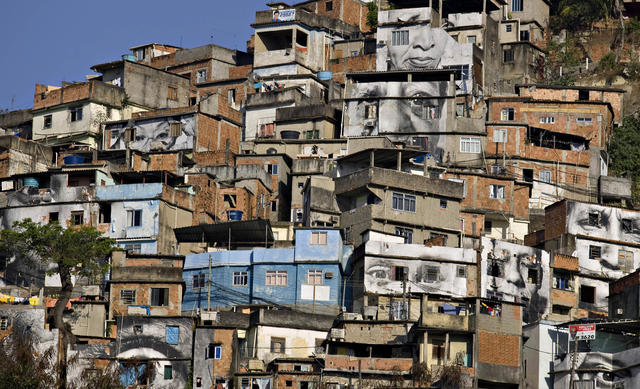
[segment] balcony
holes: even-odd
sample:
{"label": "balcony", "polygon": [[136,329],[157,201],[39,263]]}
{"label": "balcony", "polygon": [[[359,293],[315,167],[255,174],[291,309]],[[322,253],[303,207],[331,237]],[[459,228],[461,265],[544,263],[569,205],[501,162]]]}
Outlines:
{"label": "balcony", "polygon": [[376,358],[335,355],[327,355],[325,361],[326,361],[325,368],[330,369],[352,371],[357,372],[360,367],[364,371],[385,371],[389,372],[399,370],[403,372],[408,372],[413,364],[413,359],[409,358]]}
{"label": "balcony", "polygon": [[427,311],[422,313],[420,321],[421,326],[429,328],[441,329],[449,331],[474,331],[473,321],[470,322],[469,317],[475,312],[475,306],[465,303],[432,301],[427,301]]}

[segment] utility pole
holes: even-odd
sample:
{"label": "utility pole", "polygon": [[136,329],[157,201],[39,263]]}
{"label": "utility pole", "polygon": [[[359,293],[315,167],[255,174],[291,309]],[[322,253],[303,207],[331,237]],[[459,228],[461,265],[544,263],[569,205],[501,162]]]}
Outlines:
{"label": "utility pole", "polygon": [[572,361],[570,377],[570,384],[568,388],[573,389],[574,385],[574,377],[576,364],[578,340],[577,339],[577,332],[575,336],[574,334],[574,342],[573,340],[574,345],[574,349],[572,355]]}
{"label": "utility pole", "polygon": [[361,364],[362,360],[360,358],[358,361],[358,382],[359,388],[357,389],[362,389],[362,375]]}
{"label": "utility pole", "polygon": [[212,259],[210,254],[209,257],[209,264],[208,268],[209,272],[209,276],[207,284],[208,284],[208,292],[207,294],[208,298],[207,311],[210,311],[210,299],[211,295],[212,275]]}

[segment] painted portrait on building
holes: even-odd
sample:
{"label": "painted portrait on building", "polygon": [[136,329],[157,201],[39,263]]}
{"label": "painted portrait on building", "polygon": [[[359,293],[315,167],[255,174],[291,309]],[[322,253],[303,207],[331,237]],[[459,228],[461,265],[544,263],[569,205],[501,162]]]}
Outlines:
{"label": "painted portrait on building", "polygon": [[473,49],[471,44],[459,44],[442,28],[432,27],[429,22],[428,8],[414,8],[388,11],[382,15],[383,22],[377,32],[376,71],[441,69],[453,65],[472,64],[472,53]]}
{"label": "painted portrait on building", "polygon": [[[640,249],[634,246],[640,243],[640,213],[623,209],[576,202],[567,202],[567,233],[578,236],[575,241],[575,251],[570,254],[578,257],[582,271],[599,276],[604,275],[609,278],[618,278],[635,270],[640,266]],[[593,240],[589,238],[598,238],[603,240]]]}
{"label": "painted portrait on building", "polygon": [[444,145],[438,134],[446,130],[447,99],[447,81],[417,82],[398,82],[382,81],[374,82],[357,83],[348,91],[345,120],[343,135],[348,137],[386,135],[401,136],[408,139],[420,135],[428,135],[429,141],[424,143],[425,148],[435,155],[439,155]]}
{"label": "painted portrait on building", "polygon": [[535,321],[549,312],[549,281],[550,277],[549,268],[549,254],[545,251],[525,246],[488,238],[482,238],[483,245],[481,271],[482,297],[525,303],[525,321],[530,322]]}
{"label": "painted portrait on building", "polygon": [[466,296],[467,291],[466,268],[464,264],[433,261],[411,260],[405,261],[370,257],[366,257],[365,262],[364,275],[365,289],[368,293],[389,294],[403,293],[403,279],[406,279],[406,291],[413,293],[432,293],[460,297]]}
{"label": "painted portrait on building", "polygon": [[124,124],[109,126],[110,135],[108,141],[110,149],[125,149],[128,135],[133,138],[130,142],[130,149],[143,152],[160,151],[192,150],[194,145],[195,125],[195,116],[182,116],[184,117],[165,118],[136,122],[133,128],[135,132],[132,134],[127,132],[127,126]]}
{"label": "painted portrait on building", "polygon": [[[580,387],[587,387],[596,389],[605,388],[640,388],[640,366],[637,361],[640,361],[640,347],[614,353],[596,352],[578,353],[576,360],[576,372],[574,375],[574,382],[584,385]],[[572,354],[568,353],[562,356],[556,363],[554,367],[554,371],[559,371],[562,373],[556,374],[555,387],[569,387],[570,381],[570,373],[572,362]]]}

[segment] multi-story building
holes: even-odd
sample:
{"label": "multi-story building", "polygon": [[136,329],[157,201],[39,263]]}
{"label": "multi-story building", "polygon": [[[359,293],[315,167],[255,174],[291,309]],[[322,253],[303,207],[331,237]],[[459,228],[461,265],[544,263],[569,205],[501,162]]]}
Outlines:
{"label": "multi-story building", "polygon": [[225,309],[252,304],[261,304],[307,311],[336,313],[343,304],[342,298],[343,292],[342,277],[345,261],[349,258],[351,251],[349,246],[343,246],[341,230],[324,228],[297,228],[295,232],[295,246],[291,248],[256,248],[249,250],[218,251],[187,255],[183,275],[187,287],[181,311],[186,312],[213,307]]}

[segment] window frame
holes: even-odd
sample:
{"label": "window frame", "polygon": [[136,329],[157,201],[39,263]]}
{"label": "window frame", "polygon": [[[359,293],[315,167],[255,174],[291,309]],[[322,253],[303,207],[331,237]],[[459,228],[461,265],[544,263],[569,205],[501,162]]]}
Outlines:
{"label": "window frame", "polygon": [[127,213],[127,227],[130,228],[141,227],[142,225],[142,209],[131,209],[126,211]]}
{"label": "window frame", "polygon": [[409,37],[409,30],[407,29],[402,29],[404,30],[400,30],[392,31],[391,40],[391,46],[405,46],[409,45],[410,40]]}
{"label": "window frame", "polygon": [[81,106],[76,106],[78,107],[73,107],[69,108],[70,117],[69,117],[71,122],[75,122],[82,121],[83,119],[83,107]]}
{"label": "window frame", "polygon": [[[154,288],[150,288],[150,293],[149,297],[150,301],[150,306],[154,307],[159,306],[169,306],[169,298],[170,288]],[[154,304],[158,302],[160,304]]]}
{"label": "window frame", "polygon": [[494,184],[490,184],[490,192],[489,197],[492,199],[505,199],[505,186],[503,185]]}
{"label": "window frame", "polygon": [[482,153],[482,145],[480,137],[460,136],[460,153],[477,154]]}
{"label": "window frame", "polygon": [[267,270],[265,274],[265,286],[269,286],[284,287],[288,286],[288,271],[284,270]]}
{"label": "window frame", "polygon": [[538,178],[539,182],[548,183],[550,183],[549,184],[553,182],[552,171],[550,170],[539,170],[538,174]]}
{"label": "window frame", "polygon": [[[280,337],[270,337],[270,352],[273,353],[280,354],[284,354],[286,350],[286,338]],[[277,343],[279,345],[278,350],[274,347]]]}
{"label": "window frame", "polygon": [[248,271],[234,271],[232,274],[232,286],[235,287],[244,287],[248,286]]}
{"label": "window frame", "polygon": [[307,276],[307,285],[323,285],[323,270],[319,269],[309,269],[308,268],[306,278]]}
{"label": "window frame", "polygon": [[506,48],[504,49],[503,50],[503,63],[512,63],[515,61],[515,57],[513,48]]}
{"label": "window frame", "polygon": [[515,121],[515,108],[511,107],[504,107],[506,108],[501,108],[500,115],[501,113],[500,120],[503,121]]}
{"label": "window frame", "polygon": [[511,3],[511,12],[523,12],[523,1],[521,0],[512,0]]}
{"label": "window frame", "polygon": [[[493,142],[498,143],[507,143],[508,139],[508,130],[503,128],[499,128],[501,129],[494,129],[493,136]],[[500,134],[499,136],[497,135]]]}
{"label": "window frame", "polygon": [[135,289],[121,289],[120,292],[120,303],[123,305],[135,305],[137,301],[137,290]]}
{"label": "window frame", "polygon": [[602,246],[593,245],[589,245],[589,259],[600,260],[602,257]]}
{"label": "window frame", "polygon": [[415,195],[408,194],[401,192],[392,192],[392,209],[394,210],[407,212],[416,213],[417,207],[417,199]]}
{"label": "window frame", "polygon": [[52,115],[50,114],[48,115],[44,115],[43,120],[43,129],[51,129],[52,127]]}
{"label": "window frame", "polygon": [[[70,214],[70,225],[73,226],[80,226],[84,225],[84,211],[72,211]],[[79,217],[79,223],[77,219],[77,218]]]}
{"label": "window frame", "polygon": [[[206,68],[201,68],[203,69],[197,69],[196,72],[196,83],[199,83],[206,82],[207,78],[207,73],[208,73]],[[200,75],[203,74],[203,76]]]}
{"label": "window frame", "polygon": [[206,278],[205,273],[200,272],[202,273],[194,274],[192,277],[192,289],[201,289],[205,287],[206,285]]}
{"label": "window frame", "polygon": [[400,236],[404,238],[404,243],[407,244],[412,244],[413,238],[413,229],[400,227],[395,227],[395,234],[396,236]]}
{"label": "window frame", "polygon": [[311,235],[310,245],[327,245],[327,231],[313,231],[312,230]]}

